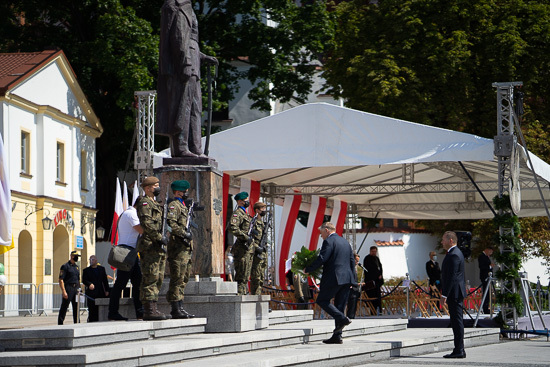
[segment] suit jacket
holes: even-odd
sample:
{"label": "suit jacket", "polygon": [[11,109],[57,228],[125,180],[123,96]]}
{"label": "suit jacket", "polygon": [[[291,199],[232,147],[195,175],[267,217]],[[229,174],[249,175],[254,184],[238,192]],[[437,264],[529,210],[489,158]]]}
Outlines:
{"label": "suit jacket", "polygon": [[305,270],[309,273],[323,265],[323,272],[321,280],[321,287],[334,287],[349,284],[356,285],[355,262],[352,249],[348,242],[343,238],[334,233],[323,241],[321,250],[317,259],[309,266]]}
{"label": "suit jacket", "polygon": [[376,286],[380,287],[384,284],[383,275],[383,270],[381,262],[377,256],[373,256],[369,254],[364,258],[363,267],[367,270],[364,274],[364,279],[367,281],[375,281]]}
{"label": "suit jacket", "polygon": [[428,276],[430,285],[434,285],[437,280],[441,280],[441,270],[438,262],[434,262],[430,259],[426,264],[426,272]]}
{"label": "suit jacket", "polygon": [[491,272],[492,272],[491,261],[489,257],[484,253],[482,252],[478,258],[478,264],[480,271],[480,278],[483,283],[488,276],[490,271]]}
{"label": "suit jacket", "polygon": [[[86,294],[93,298],[105,298],[105,292],[109,292],[109,286],[107,277],[106,272],[104,267],[98,265],[96,269],[98,272],[94,272],[92,267],[88,267],[83,270],[82,282],[86,287]],[[94,283],[94,290],[90,290],[89,286]]]}
{"label": "suit jacket", "polygon": [[456,246],[449,250],[442,263],[442,295],[448,298],[461,299],[465,298],[465,282],[464,278],[465,274],[464,267],[464,257],[461,251]]}

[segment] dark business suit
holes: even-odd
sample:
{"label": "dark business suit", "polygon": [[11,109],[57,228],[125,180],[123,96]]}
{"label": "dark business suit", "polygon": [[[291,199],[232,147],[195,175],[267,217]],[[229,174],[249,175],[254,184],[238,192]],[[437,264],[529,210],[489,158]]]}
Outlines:
{"label": "dark business suit", "polygon": [[[489,272],[492,272],[491,260],[483,251],[478,258],[478,264],[480,272],[480,278],[482,286],[483,294],[488,285],[488,280]],[[482,304],[483,312],[486,314],[490,313],[489,306],[489,293],[483,305]]]}
{"label": "dark business suit", "polygon": [[[307,273],[311,272],[323,265],[323,270],[317,302],[322,309],[335,319],[336,324],[346,318],[344,313],[351,285],[356,285],[355,269],[355,262],[352,248],[346,240],[335,233],[332,233],[323,241],[321,250],[317,259],[309,266],[304,269]],[[341,336],[341,331],[336,333],[337,338]],[[334,298],[334,304],[329,303],[332,298]]]}
{"label": "dark business suit", "polygon": [[[85,294],[90,298],[87,298],[88,312],[88,322],[94,322],[99,321],[98,312],[98,307],[95,303],[96,298],[106,298],[106,292],[109,292],[109,286],[105,268],[98,265],[95,269],[91,267],[86,267],[83,271],[82,281],[86,288]],[[94,290],[89,289],[90,284],[94,284]]]}
{"label": "dark business suit", "polygon": [[461,353],[464,349],[463,303],[465,295],[464,266],[464,258],[462,253],[458,247],[454,245],[447,253],[442,264],[442,295],[446,297],[449,310],[450,319],[454,337],[454,348],[453,353]]}
{"label": "dark business suit", "polygon": [[[426,272],[428,276],[429,280],[429,285],[432,286],[436,286],[439,291],[441,292],[441,271],[439,263],[435,261],[429,260],[426,264]],[[430,286],[430,295],[434,296],[433,295],[433,293]]]}

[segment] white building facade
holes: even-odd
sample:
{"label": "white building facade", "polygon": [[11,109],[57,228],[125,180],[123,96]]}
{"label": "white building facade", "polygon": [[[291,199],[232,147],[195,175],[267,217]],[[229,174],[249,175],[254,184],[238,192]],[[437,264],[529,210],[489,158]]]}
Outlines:
{"label": "white building facade", "polygon": [[[71,250],[78,250],[84,259],[95,252],[96,176],[96,142],[103,130],[97,117],[92,110],[63,51],[44,51],[31,53],[0,54],[0,130],[9,164],[9,174],[12,202],[12,229],[14,248],[0,255],[0,261],[5,265],[8,284],[27,283],[37,288],[42,284],[56,284],[61,264],[68,261]],[[51,227],[47,229],[46,219],[51,219]]]}

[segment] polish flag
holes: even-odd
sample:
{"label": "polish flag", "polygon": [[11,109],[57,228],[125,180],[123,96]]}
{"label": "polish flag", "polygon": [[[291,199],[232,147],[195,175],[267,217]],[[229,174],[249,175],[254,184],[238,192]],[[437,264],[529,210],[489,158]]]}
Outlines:
{"label": "polish flag", "polygon": [[139,186],[138,188],[137,179],[134,183],[134,187],[133,192],[131,204],[133,206],[140,195]]}
{"label": "polish flag", "polygon": [[277,247],[279,250],[276,254],[275,279],[278,279],[280,285],[285,285],[285,262],[289,259],[291,242],[297,218],[302,200],[302,195],[286,195],[284,201],[284,202],[279,230],[279,234],[277,238]]}
{"label": "polish flag", "polygon": [[129,204],[128,199],[128,191],[126,182],[124,180],[123,185],[123,196],[122,203],[123,211],[124,211],[128,208]]}
{"label": "polish flag", "polygon": [[336,229],[336,233],[341,236],[342,236],[343,231],[347,213],[347,203],[336,199],[333,204],[333,209],[331,218],[331,222],[335,225]]}
{"label": "polish flag", "polygon": [[306,241],[309,250],[313,251],[320,247],[322,240],[319,235],[319,228],[323,223],[326,207],[327,199],[322,197],[316,196],[312,196],[312,201],[306,231]]}
{"label": "polish flag", "polygon": [[260,182],[252,180],[243,178],[241,182],[240,192],[249,192],[249,197],[250,205],[247,210],[249,215],[253,216],[255,215],[253,207],[255,203],[259,201],[260,195]]}
{"label": "polish flag", "polygon": [[123,205],[120,184],[120,182],[117,176],[116,190],[115,205],[112,225],[111,230],[111,243],[115,246],[118,242],[118,235],[117,230],[118,218],[122,215],[123,211]]}

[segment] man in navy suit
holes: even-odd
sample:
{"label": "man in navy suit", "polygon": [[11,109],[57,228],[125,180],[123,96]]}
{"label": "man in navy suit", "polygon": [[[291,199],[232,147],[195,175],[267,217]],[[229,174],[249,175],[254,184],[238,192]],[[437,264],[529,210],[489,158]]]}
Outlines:
{"label": "man in navy suit", "polygon": [[[320,284],[320,291],[316,301],[322,309],[335,319],[335,328],[331,338],[323,341],[323,343],[330,344],[342,344],[342,332],[343,328],[352,322],[344,313],[351,285],[356,285],[355,272],[355,261],[352,248],[346,240],[335,233],[335,226],[329,222],[325,222],[319,229],[320,235],[323,239],[322,247],[318,258],[309,266],[304,269],[304,273],[309,273],[323,265],[323,272]],[[334,297],[334,305],[329,301]]]}
{"label": "man in navy suit", "polygon": [[457,246],[457,238],[456,233],[449,231],[444,233],[441,242],[447,253],[442,263],[442,286],[441,305],[448,304],[450,319],[454,337],[454,349],[452,353],[444,356],[444,358],[465,358],[466,354],[464,350],[463,302],[465,296],[464,265],[464,257],[461,251]]}

